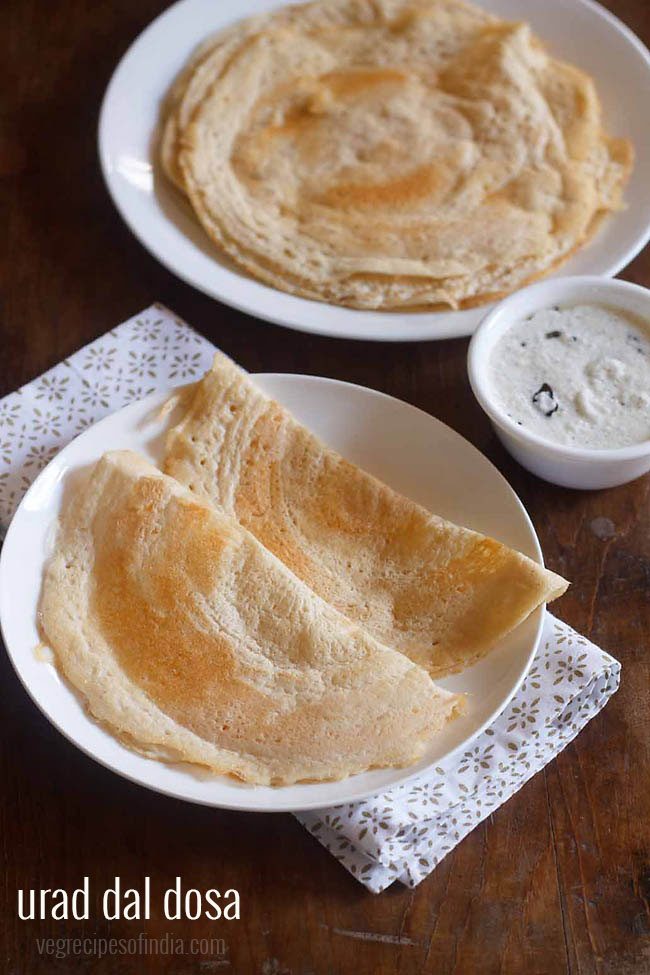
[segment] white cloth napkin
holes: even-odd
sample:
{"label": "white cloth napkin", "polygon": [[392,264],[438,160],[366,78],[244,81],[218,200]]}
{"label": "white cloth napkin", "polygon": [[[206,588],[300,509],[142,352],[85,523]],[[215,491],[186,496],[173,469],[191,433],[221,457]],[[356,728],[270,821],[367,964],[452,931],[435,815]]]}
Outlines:
{"label": "white cloth napkin", "polygon": [[211,366],[215,347],[160,304],[155,304],[89,344],[36,379],[0,400],[0,524],[5,530],[23,495],[41,470],[57,452],[87,427],[112,412],[156,390],[184,384],[201,377]]}
{"label": "white cloth napkin", "polygon": [[[372,892],[379,892],[396,880],[414,888],[451,849],[566,746],[617,690],[621,664],[564,624],[547,613],[542,641],[528,676],[505,711],[468,749],[454,754],[424,777],[369,800],[321,811],[298,814],[298,818],[341,863]],[[89,424],[156,389],[185,383],[202,375],[210,366],[215,347],[162,306],[156,304],[109,332],[25,386],[0,401],[0,525],[6,528],[23,494],[51,457]]]}
{"label": "white cloth napkin", "polygon": [[522,785],[557,755],[604,705],[619,686],[620,663],[547,612],[541,644],[526,679],[502,714],[467,749],[454,753],[425,777],[372,799],[327,810],[297,814],[299,819],[339,861],[371,891],[379,892],[396,880],[414,888],[471,830],[520,789]]}

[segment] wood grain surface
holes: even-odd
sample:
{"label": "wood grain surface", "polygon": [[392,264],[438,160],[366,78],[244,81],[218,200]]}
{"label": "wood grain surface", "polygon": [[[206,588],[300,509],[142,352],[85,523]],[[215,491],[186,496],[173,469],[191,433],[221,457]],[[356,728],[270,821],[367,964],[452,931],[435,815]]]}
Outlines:
{"label": "wood grain surface", "polygon": [[[3,223],[0,263],[0,395],[11,390],[158,298],[251,370],[319,373],[381,389],[429,411],[466,436],[496,463],[522,498],[540,535],[548,564],[574,582],[554,611],[623,661],[622,688],[600,716],[550,765],[475,831],[414,892],[397,885],[377,897],[366,892],[289,815],[256,815],[217,811],[158,796],[119,778],[82,755],[36,711],[2,653],[0,660],[0,825],[3,878],[0,917],[0,970],[13,975],[231,972],[240,975],[379,975],[383,973],[491,973],[636,975],[650,970],[650,476],[622,488],[587,494],[554,488],[526,474],[501,449],[470,393],[465,372],[466,340],[386,346],[313,337],[261,323],[201,296],[157,264],[132,237],[109,202],[98,169],[95,140],[99,102],[116,61],[137,33],[164,7],[158,0],[65,1],[7,0],[0,6],[1,42],[0,210]],[[17,888],[77,887],[85,874],[100,891],[117,873],[125,886],[138,886],[147,874],[158,894],[179,875],[193,888],[236,886],[242,894],[242,920],[234,922],[188,921],[111,922],[65,922],[22,922],[16,916]],[[228,946],[225,956],[43,958],[38,952],[37,937],[132,937],[142,930],[149,936],[222,937]],[[610,0],[608,5],[646,40],[650,41],[650,4],[645,0]],[[650,252],[644,253],[622,276],[650,286]]]}

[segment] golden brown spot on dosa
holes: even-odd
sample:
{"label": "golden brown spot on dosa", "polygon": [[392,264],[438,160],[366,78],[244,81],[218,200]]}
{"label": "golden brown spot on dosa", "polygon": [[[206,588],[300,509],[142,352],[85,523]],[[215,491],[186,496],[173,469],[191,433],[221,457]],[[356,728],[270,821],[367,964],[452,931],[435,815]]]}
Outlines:
{"label": "golden brown spot on dosa", "polygon": [[322,76],[320,80],[323,84],[327,85],[335,96],[340,97],[355,95],[383,84],[400,83],[407,80],[407,75],[402,71],[390,68],[341,71],[331,72]]}
{"label": "golden brown spot on dosa", "polygon": [[320,202],[333,206],[386,207],[396,209],[416,203],[425,199],[436,198],[449,188],[451,182],[449,168],[445,166],[438,166],[432,163],[418,167],[405,176],[375,184],[347,183],[340,184],[329,189],[320,197]]}
{"label": "golden brown spot on dosa", "polygon": [[[508,550],[492,539],[483,538],[467,554],[422,574],[417,585],[400,592],[393,606],[393,622],[396,627],[408,629],[410,622],[420,614],[426,615],[432,605],[437,605],[438,612],[447,617],[447,624],[452,623],[444,635],[445,654],[454,658],[469,646],[491,645],[500,632],[504,615],[516,620],[528,614],[530,601],[530,579],[528,573],[522,570],[518,577],[510,571]],[[438,641],[433,618],[429,638],[434,646]],[[472,611],[467,611],[466,595]]]}
{"label": "golden brown spot on dosa", "polygon": [[278,440],[278,431],[282,422],[282,413],[280,408],[272,406],[259,417],[252,430],[248,449],[243,460],[235,503],[236,515],[241,524],[250,529],[264,546],[291,568],[296,575],[308,584],[312,576],[313,566],[302,546],[304,542],[300,536],[295,537],[288,522],[276,517],[284,504],[282,488],[281,456]]}
{"label": "golden brown spot on dosa", "polygon": [[[319,121],[319,117],[333,109],[337,99],[342,102],[366,93],[382,85],[401,83],[407,81],[407,75],[400,71],[392,69],[363,70],[331,72],[322,76],[311,84],[312,90],[296,105],[291,106],[285,113],[282,121],[268,126],[263,133],[266,137],[289,136],[297,135],[307,126],[311,126]],[[299,86],[299,80],[294,85]]]}
{"label": "golden brown spot on dosa", "polygon": [[[507,551],[497,542],[491,539],[482,538],[465,553],[428,570],[417,580],[417,584],[402,592],[399,599],[395,601],[393,609],[394,620],[398,624],[406,622],[415,614],[425,611],[436,597],[447,600],[464,591],[471,591],[479,583],[484,584],[487,577],[507,560]],[[479,625],[483,622],[478,620]]]}
{"label": "golden brown spot on dosa", "polygon": [[98,546],[91,609],[105,638],[113,647],[123,669],[132,680],[146,691],[159,707],[182,724],[209,739],[214,737],[214,716],[206,710],[214,685],[230,682],[233,672],[233,652],[227,642],[214,633],[201,632],[192,621],[189,610],[197,595],[209,588],[211,565],[220,559],[229,541],[227,536],[208,523],[209,513],[202,507],[174,500],[169,503],[165,526],[154,543],[161,546],[144,575],[140,576],[141,567],[130,550],[121,544],[120,539],[135,539],[156,534],[157,502],[163,489],[162,482],[142,479],[136,486],[133,497],[120,513],[115,526],[114,542],[107,536],[104,545]]}

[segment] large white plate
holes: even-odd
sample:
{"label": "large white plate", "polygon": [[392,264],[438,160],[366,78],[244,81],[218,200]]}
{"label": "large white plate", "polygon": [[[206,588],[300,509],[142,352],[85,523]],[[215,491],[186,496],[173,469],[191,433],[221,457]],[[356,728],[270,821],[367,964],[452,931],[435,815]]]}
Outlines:
{"label": "large white plate", "polygon": [[[196,45],[211,32],[239,18],[280,6],[279,0],[180,0],[155,20],[135,41],[116,69],[106,93],[99,123],[99,152],[106,183],[117,208],[135,235],[160,261],[181,278],[211,296],[262,319],[304,331],[349,338],[390,341],[436,339],[472,334],[489,306],[456,312],[390,313],[358,311],[315,302],[285,294],[246,277],[220,260],[185,199],[162,177],[154,163],[157,125],[161,99]],[[615,275],[638,253],[650,237],[650,152],[647,117],[650,100],[650,54],[632,32],[601,6],[589,0],[484,0],[483,7],[510,20],[527,20],[554,53],[577,64],[596,78],[609,132],[631,137],[637,150],[636,167],[626,194],[628,209],[607,220],[595,239],[561,268],[563,274]]]}
{"label": "large white plate", "polygon": [[[503,709],[525,675],[539,640],[543,615],[541,607],[487,658],[462,674],[441,682],[448,688],[469,693],[469,711],[433,741],[425,759],[409,769],[376,770],[338,782],[275,788],[246,786],[227,778],[192,772],[189,766],[172,766],[142,757],[127,749],[89,718],[77,697],[38,650],[37,609],[43,567],[68,474],[98,458],[106,450],[120,447],[138,450],[156,462],[160,457],[164,431],[174,417],[160,420],[160,407],[168,394],[156,393],[102,420],[67,446],[46,468],[28,491],[9,528],[0,560],[0,619],[5,642],[15,669],[37,705],[63,734],[94,758],[128,778],[163,793],[216,806],[268,811],[315,808],[353,800],[378,792],[419,773],[469,741]],[[495,537],[540,561],[540,548],[528,516],[511,488],[488,460],[458,434],[424,412],[381,393],[337,381],[305,376],[267,374],[256,377],[263,388],[342,454],[437,513]]]}

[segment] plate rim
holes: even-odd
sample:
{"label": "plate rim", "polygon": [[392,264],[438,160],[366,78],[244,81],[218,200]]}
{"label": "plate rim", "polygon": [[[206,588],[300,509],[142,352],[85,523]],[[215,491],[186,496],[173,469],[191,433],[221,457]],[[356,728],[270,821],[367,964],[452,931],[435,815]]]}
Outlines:
{"label": "plate rim", "polygon": [[[322,800],[306,800],[298,804],[281,800],[283,786],[277,787],[273,794],[281,799],[271,805],[245,805],[235,799],[215,802],[206,797],[190,796],[172,787],[144,781],[134,772],[124,770],[117,761],[99,756],[92,749],[66,729],[56,715],[49,710],[46,702],[38,699],[20,665],[20,654],[25,648],[15,648],[8,639],[6,621],[7,577],[10,573],[7,541],[16,529],[19,513],[28,506],[32,496],[38,492],[53,466],[68,447],[109,421],[118,413],[170,393],[180,387],[172,386],[159,389],[108,414],[81,432],[54,455],[32,483],[14,513],[5,535],[0,553],[0,632],[5,650],[14,671],[32,702],[53,727],[71,744],[92,760],[123,778],[150,791],[183,801],[210,807],[257,813],[301,812],[338,806],[361,801],[405,785],[427,775],[433,765],[447,760],[462,749],[466,748],[501,715],[525,680],[540,645],[546,612],[546,603],[542,603],[527,619],[536,619],[536,627],[529,652],[519,675],[498,706],[469,736],[425,767],[414,770],[410,767],[395,769],[397,779],[377,792],[374,788],[364,789],[324,805]],[[542,550],[534,525],[522,501],[501,472],[477,447],[450,426],[419,407],[386,393],[358,384],[332,378],[299,373],[251,373],[255,379],[297,379],[353,388],[417,412],[461,441],[491,467],[507,493],[511,495],[530,536],[532,558],[544,566]],[[86,720],[107,730],[87,713],[82,699],[74,688],[67,684],[83,708]],[[354,780],[354,775],[346,779],[334,780],[332,784]],[[112,733],[108,732],[118,744],[129,751]],[[254,796],[256,789],[251,785],[249,795]]]}
{"label": "plate rim", "polygon": [[[304,298],[275,288],[239,271],[223,268],[229,273],[238,275],[243,281],[262,289],[261,300],[252,304],[244,299],[214,289],[203,277],[178,268],[163,246],[159,246],[130,215],[128,200],[123,199],[110,169],[107,130],[113,92],[117,89],[122,71],[139,44],[164,20],[175,15],[182,6],[190,8],[198,0],[177,0],[150,21],[135,37],[115,65],[103,95],[97,123],[97,149],[103,181],[114,206],[128,229],[151,256],[182,281],[212,299],[258,320],[300,332],[351,341],[394,342],[419,342],[468,337],[473,334],[481,319],[498,304],[498,300],[470,309],[443,312],[450,323],[435,325],[435,334],[431,334],[432,324],[424,320],[436,312],[370,311],[347,308]],[[611,29],[621,35],[643,60],[650,76],[650,50],[626,23],[596,0],[568,0],[571,4],[584,8],[605,21]],[[615,277],[643,250],[650,240],[650,218],[647,223],[616,259],[606,263],[599,276],[607,278]],[[331,324],[319,322],[319,308],[337,308],[350,318],[370,314],[379,324],[370,323],[336,328]],[[298,311],[294,314],[274,313],[273,298],[277,294],[311,305],[314,311],[314,321],[302,320]],[[377,334],[372,330],[391,317],[403,319],[399,333]],[[472,326],[453,325],[453,316],[466,311],[475,313]],[[278,0],[278,6],[294,4],[300,0]],[[152,164],[152,179],[159,172]],[[156,126],[150,134],[150,140],[157,130]]]}

